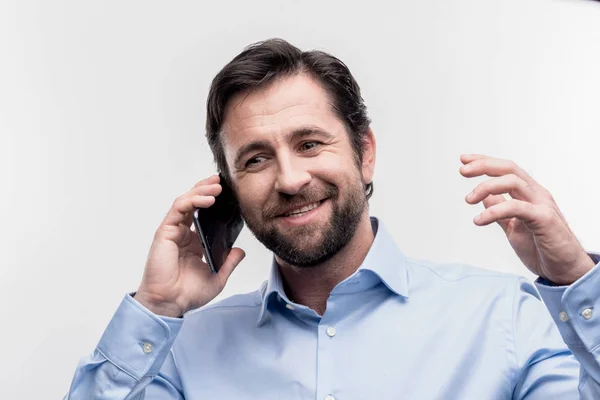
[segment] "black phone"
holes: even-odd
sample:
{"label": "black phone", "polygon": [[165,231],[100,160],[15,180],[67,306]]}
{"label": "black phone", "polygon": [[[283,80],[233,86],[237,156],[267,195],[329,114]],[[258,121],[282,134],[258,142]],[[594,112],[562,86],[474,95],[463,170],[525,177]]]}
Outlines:
{"label": "black phone", "polygon": [[196,231],[201,241],[206,261],[213,273],[217,273],[228,255],[242,229],[244,224],[237,200],[231,188],[227,184],[222,175],[220,175],[220,184],[222,187],[222,192],[217,196],[213,205],[208,208],[195,208],[193,216]]}

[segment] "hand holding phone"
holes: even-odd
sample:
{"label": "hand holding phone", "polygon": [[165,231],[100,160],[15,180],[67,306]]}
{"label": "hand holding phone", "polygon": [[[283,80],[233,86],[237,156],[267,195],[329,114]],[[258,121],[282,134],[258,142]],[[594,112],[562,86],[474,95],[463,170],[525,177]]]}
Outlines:
{"label": "hand holding phone", "polygon": [[193,223],[193,212],[198,208],[205,210],[211,207],[222,190],[219,177],[214,175],[198,183],[188,192],[177,198],[156,232],[148,256],[142,280],[134,298],[155,314],[173,317],[179,317],[188,311],[205,305],[217,296],[222,290],[232,272],[245,256],[244,251],[238,248],[231,249],[217,273],[212,273],[210,267],[203,259],[202,243],[198,235],[190,229]]}
{"label": "hand holding phone", "polygon": [[221,193],[217,196],[214,204],[208,208],[197,208],[194,212],[194,224],[203,248],[203,252],[207,263],[213,273],[217,273],[225,261],[243,227],[243,221],[238,203],[232,190],[227,184],[223,177],[219,176],[222,189]]}

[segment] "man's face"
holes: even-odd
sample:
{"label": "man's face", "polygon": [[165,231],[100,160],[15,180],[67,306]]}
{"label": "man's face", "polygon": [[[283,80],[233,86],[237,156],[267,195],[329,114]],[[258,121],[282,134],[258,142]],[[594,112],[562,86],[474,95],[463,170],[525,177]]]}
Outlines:
{"label": "man's face", "polygon": [[[279,80],[265,88],[248,94],[243,93],[233,97],[227,106],[223,130],[223,141],[228,166],[246,224],[258,239],[283,261],[296,266],[314,266],[326,261],[349,242],[366,210],[365,184],[371,181],[372,167],[359,164],[343,123],[333,112],[326,91],[311,78],[301,74]],[[364,154],[370,160],[371,154]]]}

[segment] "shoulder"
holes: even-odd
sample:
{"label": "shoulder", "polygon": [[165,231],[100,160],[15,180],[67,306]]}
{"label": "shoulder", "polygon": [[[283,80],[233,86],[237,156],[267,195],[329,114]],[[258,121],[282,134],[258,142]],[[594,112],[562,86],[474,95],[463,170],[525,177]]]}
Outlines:
{"label": "shoulder", "polygon": [[205,324],[208,322],[212,324],[223,324],[229,321],[239,324],[247,320],[256,322],[261,308],[263,292],[266,282],[258,289],[248,293],[236,294],[221,300],[215,301],[195,310],[188,312],[185,316],[185,325],[189,325]]}
{"label": "shoulder", "polygon": [[513,274],[496,271],[464,263],[439,263],[413,258],[406,258],[406,264],[411,288],[417,291],[422,290],[447,291],[453,294],[473,295],[479,293],[484,296],[493,294],[514,296],[516,290],[535,291],[534,284],[524,277]]}
{"label": "shoulder", "polygon": [[257,324],[261,310],[262,298],[262,288],[252,292],[240,294],[236,294],[218,301],[214,301],[202,307],[185,314],[183,323],[173,346],[173,352],[177,353],[180,358],[188,357],[192,347],[195,354],[210,354],[224,345],[234,343],[239,339],[239,335],[245,335],[257,329]]}

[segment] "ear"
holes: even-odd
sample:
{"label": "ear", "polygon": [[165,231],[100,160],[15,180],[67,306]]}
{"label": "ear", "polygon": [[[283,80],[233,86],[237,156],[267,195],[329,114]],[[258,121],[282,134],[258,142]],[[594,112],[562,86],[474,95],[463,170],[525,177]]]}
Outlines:
{"label": "ear", "polygon": [[364,138],[363,145],[362,170],[363,182],[365,185],[370,183],[373,181],[376,156],[376,143],[373,131],[369,128]]}

